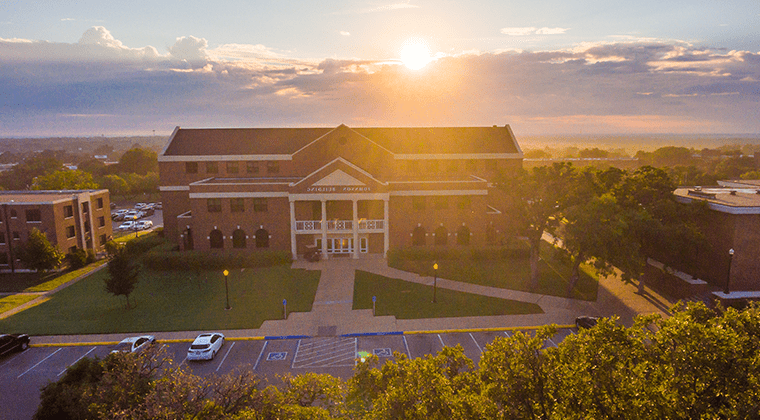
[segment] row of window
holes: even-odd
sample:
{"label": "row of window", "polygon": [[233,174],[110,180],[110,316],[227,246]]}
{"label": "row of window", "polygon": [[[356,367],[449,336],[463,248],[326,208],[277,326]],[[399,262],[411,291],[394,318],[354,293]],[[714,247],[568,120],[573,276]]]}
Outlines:
{"label": "row of window", "polygon": [[[442,210],[449,209],[450,203],[450,196],[432,196],[433,208],[437,210]],[[428,206],[428,197],[424,196],[412,196],[412,205],[414,210],[426,210]],[[457,209],[471,209],[471,196],[459,196],[455,198],[455,205]]]}
{"label": "row of window", "polygon": [[[27,222],[39,222],[42,220],[41,215],[41,209],[37,208],[32,209],[25,209],[25,217]],[[65,218],[73,217],[74,214],[72,205],[68,205],[63,208]],[[96,201],[97,207],[98,209],[102,209],[104,206],[103,199],[99,197]],[[11,218],[18,218],[18,213],[16,209],[11,209],[9,213]],[[83,213],[87,213],[89,209],[89,203],[85,202],[83,205]]]}
{"label": "row of window", "polygon": [[[246,161],[244,168],[241,168],[240,162],[230,161],[225,164],[227,174],[236,174],[241,173],[244,169],[245,173],[255,175],[260,173],[262,167],[265,167],[268,174],[274,174],[279,173],[280,170],[278,161],[268,161],[264,162],[254,161]],[[219,162],[208,161],[210,162],[205,162],[204,169],[206,174],[219,174]],[[199,162],[185,162],[185,171],[189,174],[195,174],[199,173]]]}
{"label": "row of window", "polygon": [[[449,173],[455,173],[459,171],[461,166],[461,160],[453,160],[441,161],[433,159],[431,160],[410,160],[406,161],[406,171],[412,173],[418,173],[422,172],[422,166],[424,166],[425,171],[431,173],[439,173],[442,169]],[[238,174],[244,171],[248,174],[260,174],[264,167],[267,174],[275,174],[280,172],[279,161],[267,161],[263,162],[255,161],[240,162],[235,161],[225,162],[226,174]],[[219,166],[219,162],[210,161],[204,163],[204,173],[209,174],[218,174],[220,170]],[[200,170],[199,162],[185,162],[185,171],[189,174],[197,174]],[[485,170],[494,171],[497,169],[497,159],[488,159],[484,160]],[[464,160],[466,170],[472,172],[477,171],[478,165],[477,160]]]}
{"label": "row of window", "polygon": [[[245,198],[231,198],[229,201],[229,206],[230,212],[245,212]],[[207,208],[208,212],[222,212],[222,198],[209,198],[207,201]],[[267,212],[268,210],[267,198],[253,198],[253,212]]]}
{"label": "row of window", "polygon": [[[449,231],[443,226],[439,226],[433,233],[433,244],[437,246],[444,246],[448,244]],[[427,243],[427,231],[422,227],[417,226],[412,233],[412,244],[415,246],[425,246]],[[456,245],[469,245],[471,232],[469,228],[465,226],[460,226],[456,232]]]}
{"label": "row of window", "polygon": [[[247,241],[248,237],[243,229],[237,229],[232,232],[232,247],[238,249],[243,249],[247,247]],[[269,248],[269,232],[265,229],[262,228],[257,230],[254,235],[254,243],[256,248]],[[216,229],[209,233],[210,248],[215,249],[224,249],[224,236],[220,230]]]}

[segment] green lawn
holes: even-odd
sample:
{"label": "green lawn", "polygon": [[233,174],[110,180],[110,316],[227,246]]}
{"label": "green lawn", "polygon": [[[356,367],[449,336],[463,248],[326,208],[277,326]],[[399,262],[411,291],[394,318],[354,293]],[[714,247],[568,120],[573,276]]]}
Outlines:
{"label": "green lawn", "polygon": [[[533,291],[530,286],[530,266],[527,258],[514,258],[499,260],[476,260],[462,259],[437,261],[439,267],[438,272],[439,277],[457,281],[481,285],[536,293],[562,297],[566,297],[571,268],[568,263],[556,255],[551,244],[542,241],[541,259],[539,264],[540,282],[538,288]],[[592,270],[586,266],[582,266],[581,276],[573,292],[572,298],[593,301],[597,299],[598,279],[591,275]],[[432,276],[432,261],[420,261],[402,260],[396,268],[408,271]]]}
{"label": "green lawn", "polygon": [[14,295],[7,296],[0,298],[0,314],[35,299],[41,296],[33,294],[16,294]]}
{"label": "green lawn", "polygon": [[372,309],[372,296],[376,296],[376,316],[392,315],[399,319],[409,319],[478,316],[528,314],[543,313],[542,309],[536,304],[471,294],[438,288],[436,294],[436,303],[432,303],[433,293],[433,287],[386,277],[375,274],[357,270],[355,276],[353,303],[353,309]]}
{"label": "green lawn", "polygon": [[103,280],[108,270],[103,270],[54,294],[49,301],[0,321],[0,332],[21,332],[38,335],[106,333],[135,333],[149,331],[162,331],[259,328],[265,319],[282,319],[282,300],[287,299],[288,312],[310,311],[320,276],[319,271],[293,270],[285,265],[270,268],[235,270],[229,274],[229,294],[231,310],[225,310],[225,283],[222,273],[215,271],[156,272],[143,270],[138,284],[130,299],[136,306],[126,310],[124,299],[115,297],[105,292]]}

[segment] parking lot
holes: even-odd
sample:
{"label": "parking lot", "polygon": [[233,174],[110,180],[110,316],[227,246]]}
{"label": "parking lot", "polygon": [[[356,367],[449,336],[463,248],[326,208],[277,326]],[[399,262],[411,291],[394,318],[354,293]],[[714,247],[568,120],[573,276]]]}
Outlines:
{"label": "parking lot", "polygon": [[[436,353],[446,346],[461,345],[466,355],[477,365],[485,347],[497,337],[506,337],[514,334],[514,330],[490,331],[349,336],[337,337],[316,337],[256,339],[228,339],[212,361],[189,362],[185,359],[190,342],[159,343],[175,363],[185,365],[198,376],[223,375],[241,367],[247,366],[268,379],[275,380],[277,375],[289,373],[295,375],[306,372],[325,373],[344,379],[351,377],[357,360],[365,353],[377,355],[382,363],[392,358],[395,351],[414,358]],[[35,346],[32,337],[32,347],[21,353],[17,353],[0,360],[0,404],[3,419],[30,419],[39,404],[39,389],[50,381],[56,381],[62,377],[68,367],[85,357],[105,358],[115,345]],[[545,342],[546,347],[555,346],[566,337],[574,333],[573,329],[563,328],[553,337]]]}

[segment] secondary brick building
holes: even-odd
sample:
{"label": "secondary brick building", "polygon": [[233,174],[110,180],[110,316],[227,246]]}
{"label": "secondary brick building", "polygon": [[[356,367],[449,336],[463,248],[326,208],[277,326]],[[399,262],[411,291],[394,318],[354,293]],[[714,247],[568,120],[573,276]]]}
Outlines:
{"label": "secondary brick building", "polygon": [[0,269],[13,269],[24,268],[17,259],[14,251],[27,240],[30,231],[35,228],[46,234],[47,239],[65,253],[80,249],[91,250],[96,253],[104,251],[104,245],[112,235],[112,226],[110,216],[110,198],[108,190],[72,190],[68,191],[0,191]]}
{"label": "secondary brick building", "polygon": [[499,175],[521,168],[523,155],[509,126],[450,128],[352,128],[342,125],[334,128],[204,129],[176,129],[159,157],[160,188],[163,203],[165,234],[183,249],[213,250],[289,250],[295,259],[310,246],[316,246],[325,257],[343,254],[357,258],[364,253],[385,254],[390,248],[416,246],[462,247],[481,246],[498,241],[505,223],[498,192],[491,184]]}

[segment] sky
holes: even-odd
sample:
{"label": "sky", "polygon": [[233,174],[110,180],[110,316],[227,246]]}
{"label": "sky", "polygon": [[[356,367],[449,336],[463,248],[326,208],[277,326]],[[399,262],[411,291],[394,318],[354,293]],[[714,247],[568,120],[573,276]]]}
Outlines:
{"label": "sky", "polygon": [[337,1],[241,0],[64,1],[0,1],[0,137],[170,134],[176,125],[188,128],[226,127],[409,126],[485,126],[509,124],[517,135],[610,134],[760,134],[760,3],[756,0],[692,1],[542,0],[532,1],[482,0]]}

